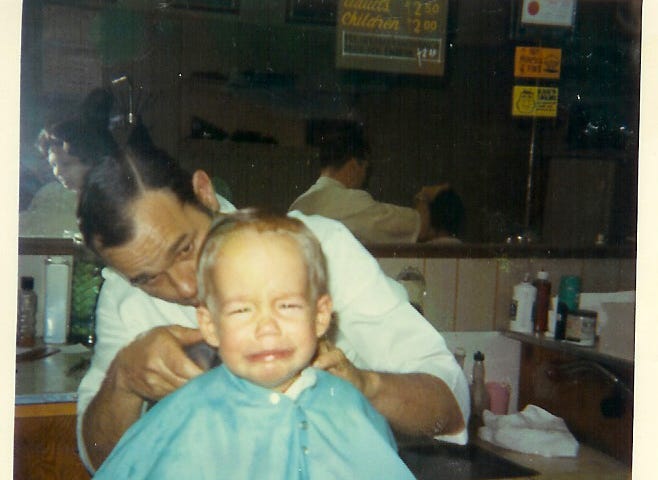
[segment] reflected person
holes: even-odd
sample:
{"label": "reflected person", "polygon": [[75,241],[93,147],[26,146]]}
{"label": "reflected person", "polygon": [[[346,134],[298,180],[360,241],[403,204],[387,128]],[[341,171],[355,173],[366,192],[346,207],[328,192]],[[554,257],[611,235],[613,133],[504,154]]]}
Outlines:
{"label": "reflected person", "polygon": [[[189,174],[163,151],[154,149],[107,159],[88,174],[80,199],[79,218],[86,244],[99,255],[110,268],[103,269],[104,281],[97,305],[97,340],[91,366],[81,383],[78,398],[78,437],[80,454],[88,467],[100,465],[126,430],[141,416],[144,402],[161,399],[203,371],[184,354],[183,347],[202,341],[193,307],[198,305],[196,273],[197,255],[215,214],[235,210],[230,203],[215,194],[210,178],[202,169]],[[377,262],[341,223],[318,216],[311,217],[292,211],[288,216],[299,219],[318,237],[327,259],[330,278],[329,288],[337,318],[333,341],[323,349],[313,365],[348,380],[360,390],[398,433],[431,436],[462,444],[467,440],[466,424],[469,416],[468,383],[441,335],[411,306],[395,281],[384,275]]]}
{"label": "reflected person", "polygon": [[429,231],[428,197],[416,195],[414,208],[376,201],[364,188],[370,169],[369,148],[360,129],[355,129],[339,134],[321,144],[319,156],[321,172],[317,182],[290,204],[289,211],[298,210],[308,215],[316,214],[341,221],[363,243],[411,243],[427,240]]}
{"label": "reflected person", "polygon": [[55,179],[40,188],[35,194],[27,210],[19,215],[19,230],[21,235],[58,237],[75,235],[78,231],[76,212],[78,192],[88,171],[105,156],[118,152],[118,147],[109,129],[109,119],[112,100],[112,94],[100,88],[89,93],[83,102],[78,116],[51,125],[41,130],[38,137],[36,146],[43,157],[49,164]]}

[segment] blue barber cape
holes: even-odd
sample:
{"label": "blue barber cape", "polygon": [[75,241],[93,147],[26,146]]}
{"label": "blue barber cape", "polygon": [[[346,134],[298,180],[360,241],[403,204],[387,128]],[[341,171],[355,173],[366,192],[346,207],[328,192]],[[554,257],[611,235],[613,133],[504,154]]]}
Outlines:
{"label": "blue barber cape", "polygon": [[413,475],[399,458],[394,438],[386,421],[351,384],[326,372],[308,367],[289,391],[302,382],[295,398],[259,386],[237,377],[222,365],[196,378],[161,401],[129,429],[94,477],[99,480],[138,479],[176,480],[187,479],[314,479],[414,479]]}

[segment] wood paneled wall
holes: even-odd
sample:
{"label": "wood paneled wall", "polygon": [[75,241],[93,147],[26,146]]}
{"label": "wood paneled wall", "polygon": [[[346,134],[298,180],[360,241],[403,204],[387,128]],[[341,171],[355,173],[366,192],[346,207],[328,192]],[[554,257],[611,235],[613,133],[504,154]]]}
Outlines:
{"label": "wood paneled wall", "polygon": [[[573,356],[559,352],[551,351],[530,345],[524,345],[522,349],[519,385],[519,411],[529,404],[536,405],[564,419],[569,429],[579,441],[595,447],[629,465],[632,460],[633,430],[633,397],[615,388],[612,382],[592,368],[551,379],[547,371],[558,365],[564,365],[578,360]],[[633,366],[608,366],[604,366],[620,379],[632,390],[634,377]]]}

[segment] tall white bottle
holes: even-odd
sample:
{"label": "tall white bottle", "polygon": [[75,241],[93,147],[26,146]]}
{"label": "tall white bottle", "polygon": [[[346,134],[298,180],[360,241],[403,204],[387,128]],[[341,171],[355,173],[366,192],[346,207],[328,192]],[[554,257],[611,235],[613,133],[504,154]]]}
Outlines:
{"label": "tall white bottle", "polygon": [[71,282],[70,259],[66,257],[57,257],[53,256],[46,259],[46,282],[44,308],[44,333],[43,337],[44,343],[64,344],[67,340],[69,327],[70,307],[70,292]]}
{"label": "tall white bottle", "polygon": [[509,330],[522,333],[533,333],[533,307],[537,294],[537,289],[529,281],[529,274],[526,274],[524,281],[514,286],[513,293],[513,298],[510,307],[509,317],[510,321]]}

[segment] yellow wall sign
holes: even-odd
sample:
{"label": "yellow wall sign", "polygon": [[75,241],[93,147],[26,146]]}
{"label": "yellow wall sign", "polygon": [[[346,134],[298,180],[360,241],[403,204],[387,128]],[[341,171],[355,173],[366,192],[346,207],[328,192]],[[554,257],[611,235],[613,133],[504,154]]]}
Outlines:
{"label": "yellow wall sign", "polygon": [[512,111],[512,116],[541,117],[557,117],[558,92],[558,88],[550,87],[524,86],[514,86],[513,90]]}
{"label": "yellow wall sign", "polygon": [[557,48],[527,47],[516,47],[515,52],[515,62],[514,77],[534,78],[555,79],[560,79],[561,55],[561,49]]}

